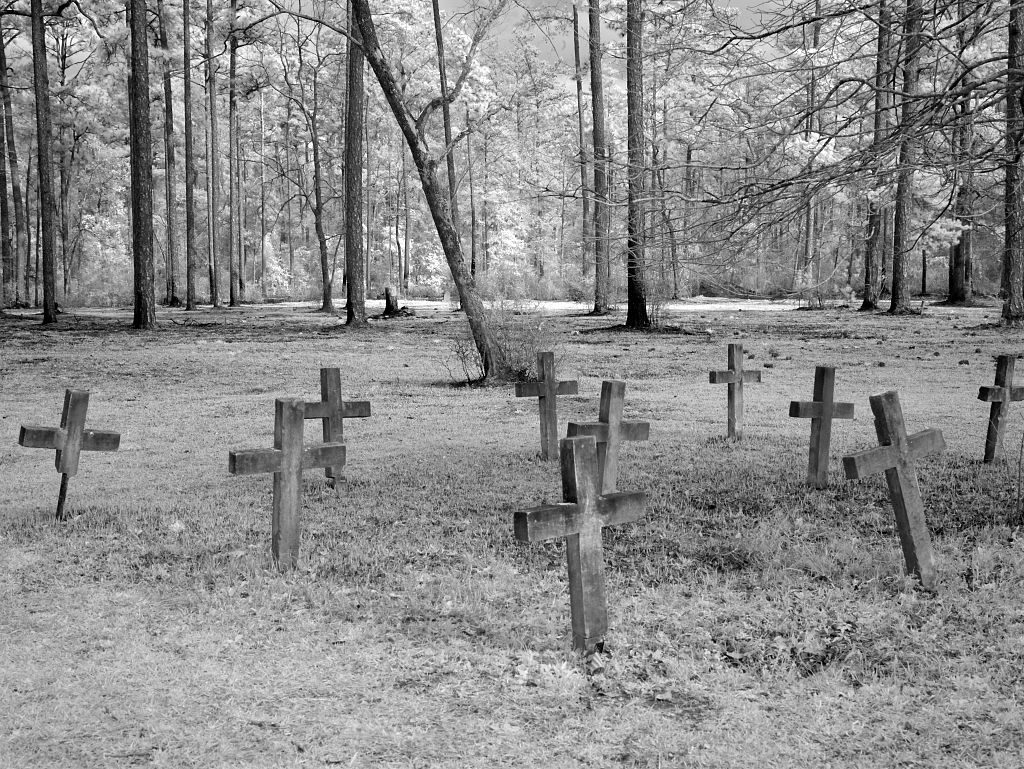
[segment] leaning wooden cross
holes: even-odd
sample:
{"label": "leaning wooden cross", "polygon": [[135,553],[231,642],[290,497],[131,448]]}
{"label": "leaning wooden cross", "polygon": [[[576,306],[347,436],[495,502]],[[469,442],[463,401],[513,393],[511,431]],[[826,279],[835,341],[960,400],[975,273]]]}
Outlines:
{"label": "leaning wooden cross", "polygon": [[558,381],[555,374],[554,352],[540,352],[537,356],[539,380],[535,382],[515,383],[515,397],[537,397],[539,401],[541,444],[541,457],[546,460],[558,458],[558,427],[556,403],[556,395],[578,394],[578,380]]}
{"label": "leaning wooden cross", "polygon": [[852,419],[854,415],[854,403],[834,403],[835,367],[817,366],[815,372],[812,402],[791,401],[790,405],[789,416],[797,418],[811,418],[811,431],[807,483],[819,489],[827,488],[830,452],[831,424],[833,419]]}
{"label": "leaning wooden cross", "polygon": [[991,404],[983,462],[992,463],[1001,450],[1004,430],[1011,401],[1024,401],[1024,387],[1013,386],[1013,376],[1016,356],[1000,355],[997,359],[995,383],[992,387],[980,386],[978,399]]}
{"label": "leaning wooden cross", "polygon": [[115,451],[119,448],[120,434],[116,432],[84,429],[89,397],[88,391],[66,390],[61,419],[60,428],[29,426],[21,426],[18,443],[24,447],[56,449],[55,466],[62,475],[55,517],[61,521],[66,518],[65,507],[69,478],[77,474],[81,451]]}
{"label": "leaning wooden cross", "polygon": [[303,447],[304,417],[305,403],[298,399],[276,399],[275,407],[274,448],[229,452],[229,473],[236,475],[273,473],[272,555],[281,570],[293,568],[297,564],[301,529],[302,470],[306,469],[344,466],[346,446],[340,443],[328,443],[308,448]]}
{"label": "leaning wooden cross", "polygon": [[622,420],[625,385],[625,381],[603,381],[599,410],[598,422],[582,423],[569,422],[567,431],[569,437],[589,435],[596,439],[599,478],[598,487],[602,495],[616,491],[619,447],[622,441],[645,441],[649,439],[650,425],[646,422],[627,422]]}
{"label": "leaning wooden cross", "polygon": [[895,514],[898,532],[905,560],[907,573],[916,574],[924,588],[931,590],[935,588],[937,579],[932,548],[914,463],[919,458],[944,451],[945,445],[941,430],[929,429],[907,436],[898,395],[894,390],[869,398],[880,447],[842,458],[847,479],[857,479],[884,471]]}
{"label": "leaning wooden cross", "polygon": [[711,384],[728,384],[728,437],[737,440],[742,439],[743,405],[743,384],[748,383],[761,383],[761,370],[745,371],[743,367],[743,347],[741,343],[730,343],[728,347],[728,371],[709,371],[709,380]]}
{"label": "leaning wooden cross", "polygon": [[645,514],[646,495],[642,493],[617,493],[602,495],[597,490],[598,473],[596,443],[592,435],[563,439],[560,444],[563,502],[555,505],[543,506],[514,513],[514,532],[517,540],[526,543],[566,537],[573,644],[575,649],[588,653],[602,650],[608,624],[604,584],[602,531],[604,527],[633,521]]}
{"label": "leaning wooden cross", "polygon": [[[323,437],[325,443],[344,443],[344,419],[371,417],[371,410],[369,401],[344,401],[341,392],[340,370],[336,368],[320,368],[321,401],[317,403],[305,403],[305,419],[322,419]],[[344,463],[324,468],[326,477],[335,481],[344,481]]]}

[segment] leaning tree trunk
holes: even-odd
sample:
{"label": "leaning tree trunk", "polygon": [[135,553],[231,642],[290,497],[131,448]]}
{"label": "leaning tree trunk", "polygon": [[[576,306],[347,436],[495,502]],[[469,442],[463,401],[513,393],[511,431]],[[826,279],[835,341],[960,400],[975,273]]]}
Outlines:
{"label": "leaning tree trunk", "polygon": [[153,220],[152,142],[150,118],[146,0],[129,0],[129,13],[131,36],[129,79],[129,109],[130,139],[134,300],[133,329],[150,329],[156,325],[155,307],[153,249]]}
{"label": "leaning tree trunk", "polygon": [[643,200],[645,192],[646,159],[643,121],[642,40],[642,0],[627,0],[626,11],[626,29],[627,61],[626,65],[627,95],[628,194],[627,237],[627,328],[646,328],[650,326],[646,303],[646,291],[644,279],[644,209]]}
{"label": "leaning tree trunk", "polygon": [[55,290],[55,243],[52,165],[53,147],[50,99],[42,0],[31,0],[32,47],[37,130],[39,219],[40,223],[40,243],[42,254],[43,292],[43,324],[57,323],[57,312]]}
{"label": "leaning tree trunk", "polygon": [[400,87],[379,43],[368,0],[352,0],[352,11],[363,41],[364,53],[405,138],[420,177],[422,188],[464,311],[467,317],[476,347],[480,355],[485,377],[501,377],[504,372],[499,350],[488,327],[484,306],[474,280],[467,270],[460,240],[449,210],[446,192],[438,182],[437,160],[430,156],[427,145],[417,132],[415,121],[406,104]]}

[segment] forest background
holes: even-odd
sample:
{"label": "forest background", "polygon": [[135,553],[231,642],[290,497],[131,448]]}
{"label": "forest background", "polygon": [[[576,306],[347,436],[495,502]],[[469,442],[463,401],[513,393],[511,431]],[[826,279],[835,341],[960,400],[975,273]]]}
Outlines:
{"label": "forest background", "polygon": [[135,305],[135,326],[152,326],[158,302],[187,305],[316,298],[330,312],[340,284],[349,323],[364,323],[366,296],[457,297],[468,316],[487,374],[489,345],[484,301],[498,299],[586,299],[599,314],[626,298],[629,326],[649,326],[667,300],[700,293],[803,297],[815,304],[838,296],[875,310],[887,296],[891,313],[914,311],[911,293],[947,292],[951,302],[970,303],[976,292],[1001,295],[1006,323],[1024,319],[1024,192],[1022,167],[1024,54],[1019,2],[790,0],[742,11],[689,0],[590,0],[586,3],[480,0],[445,7],[419,0],[324,2],[317,0],[127,0],[1,1],[0,241],[3,273],[0,307],[42,305],[44,322],[55,322],[58,305]]}

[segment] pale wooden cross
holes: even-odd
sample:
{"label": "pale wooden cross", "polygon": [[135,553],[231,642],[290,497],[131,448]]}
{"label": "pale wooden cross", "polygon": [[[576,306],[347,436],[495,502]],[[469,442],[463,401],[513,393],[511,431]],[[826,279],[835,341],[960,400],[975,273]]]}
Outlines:
{"label": "pale wooden cross", "polygon": [[711,384],[728,384],[728,437],[737,440],[742,439],[743,405],[743,384],[748,383],[761,383],[761,370],[745,371],[743,367],[743,347],[741,343],[729,343],[728,348],[728,371],[709,371],[709,380]]}
{"label": "pale wooden cross", "polygon": [[297,399],[276,399],[275,407],[274,448],[229,452],[229,474],[240,475],[273,473],[272,555],[281,570],[293,568],[297,564],[301,529],[302,470],[314,468],[344,466],[346,446],[341,443],[328,443],[304,449],[304,401]]}
{"label": "pale wooden cross", "polygon": [[997,359],[995,379],[995,385],[991,387],[985,386],[980,387],[978,399],[992,404],[990,410],[983,462],[992,463],[1001,450],[1004,430],[1011,402],[1024,400],[1024,387],[1012,385],[1016,356],[1000,355]]}
{"label": "pale wooden cross", "polygon": [[558,427],[556,403],[556,395],[578,394],[578,380],[558,381],[555,374],[554,352],[539,352],[537,358],[539,379],[535,382],[523,382],[515,384],[515,397],[537,397],[539,401],[541,443],[541,457],[546,460],[558,458]]}
{"label": "pale wooden cross", "polygon": [[944,451],[945,445],[941,430],[929,429],[907,436],[898,394],[893,390],[869,398],[880,447],[861,452],[842,458],[847,479],[857,479],[884,471],[896,519],[897,527],[908,573],[917,575],[923,587],[930,590],[935,588],[937,579],[932,548],[914,463],[920,458]]}
{"label": "pale wooden cross", "polygon": [[642,493],[617,493],[602,495],[597,490],[598,472],[596,442],[591,435],[560,440],[560,450],[563,502],[514,513],[514,530],[516,539],[526,543],[558,538],[566,538],[573,644],[575,649],[588,653],[602,648],[608,625],[604,583],[602,531],[604,527],[630,522],[644,516],[647,496]]}
{"label": "pale wooden cross", "polygon": [[56,449],[55,467],[62,475],[55,517],[60,520],[66,519],[65,506],[69,478],[77,474],[81,451],[117,451],[121,436],[118,432],[85,429],[89,395],[88,391],[66,390],[59,428],[21,425],[18,443],[24,447]]}
{"label": "pale wooden cross", "polygon": [[628,422],[622,420],[625,381],[603,381],[599,410],[598,422],[582,423],[569,422],[567,431],[568,437],[591,435],[596,439],[599,478],[598,487],[602,495],[616,491],[619,446],[622,441],[645,441],[649,439],[650,425],[646,422]]}
{"label": "pale wooden cross", "polygon": [[[322,419],[323,439],[325,443],[344,443],[344,419],[371,417],[371,409],[369,401],[344,401],[341,392],[340,370],[336,368],[320,368],[321,401],[317,403],[305,403],[305,419]],[[326,477],[335,481],[345,481],[344,464],[324,468]]]}
{"label": "pale wooden cross", "polygon": [[832,419],[852,419],[854,415],[854,403],[834,403],[835,367],[817,366],[815,372],[812,402],[791,401],[789,413],[790,417],[811,419],[811,431],[807,483],[819,489],[827,489]]}

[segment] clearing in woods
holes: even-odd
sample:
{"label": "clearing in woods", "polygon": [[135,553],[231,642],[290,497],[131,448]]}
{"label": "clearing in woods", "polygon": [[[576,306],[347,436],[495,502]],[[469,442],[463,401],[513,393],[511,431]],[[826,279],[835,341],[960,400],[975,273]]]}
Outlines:
{"label": "clearing in woods", "polygon": [[[603,532],[609,627],[603,674],[591,676],[572,646],[563,542],[521,546],[512,535],[513,511],[562,499],[558,465],[538,458],[537,401],[514,398],[513,387],[452,388],[453,340],[467,333],[449,306],[416,304],[417,316],[352,332],[301,304],[162,313],[156,332],[130,332],[130,312],[70,311],[55,329],[41,329],[36,316],[0,318],[0,713],[0,767],[350,767],[738,767],[1018,767],[1024,750],[1024,621],[1020,465],[1022,409],[1010,409],[1000,461],[983,463],[989,405],[976,397],[993,379],[995,355],[1024,352],[1021,335],[996,328],[998,308],[926,308],[923,316],[893,318],[838,309],[798,313],[791,305],[691,303],[669,307],[667,320],[689,333],[623,333],[571,306],[538,306],[561,379],[579,379],[579,394],[559,397],[559,425],[595,420],[603,380],[626,381],[623,420],[650,422],[650,441],[622,443],[617,489],[647,494],[646,515]],[[346,424],[346,480],[335,493],[320,471],[303,474],[302,539],[297,569],[281,575],[270,561],[271,478],[228,475],[228,450],[272,445],[275,398],[319,398],[319,369],[339,366],[344,399],[372,401],[373,417]],[[843,480],[841,456],[877,446],[867,396],[896,389],[909,430],[942,429],[948,450],[916,464],[938,570],[938,593],[923,591],[905,571],[885,479]],[[51,454],[17,446],[20,424],[50,424],[67,388],[90,391],[88,423],[122,434],[118,453],[85,453],[68,495],[69,523],[53,521],[59,482]],[[808,424],[788,416],[788,403],[811,392],[816,365],[836,366],[835,399],[856,404],[857,418],[833,424],[830,489],[807,487]],[[726,394],[707,380],[732,341],[743,343],[746,368],[763,370],[762,384],[746,392],[743,441],[725,439]],[[321,441],[321,425],[307,419],[306,443]]]}

